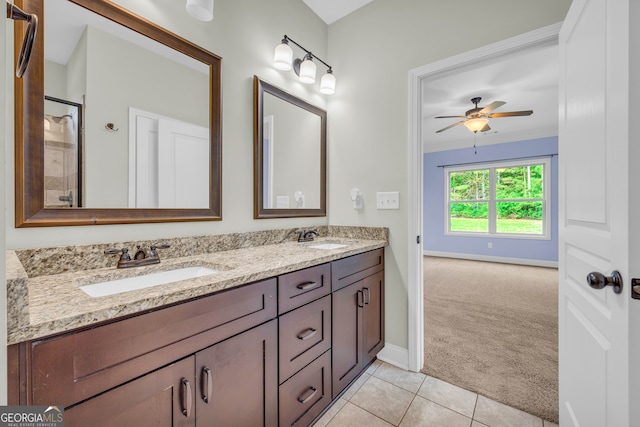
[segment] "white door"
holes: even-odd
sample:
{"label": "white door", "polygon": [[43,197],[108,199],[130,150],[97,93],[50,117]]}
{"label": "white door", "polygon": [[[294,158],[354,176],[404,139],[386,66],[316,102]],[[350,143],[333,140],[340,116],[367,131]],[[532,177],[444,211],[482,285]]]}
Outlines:
{"label": "white door", "polygon": [[[631,301],[629,241],[636,236],[630,236],[629,195],[630,183],[629,158],[632,154],[629,143],[630,114],[629,49],[629,0],[574,0],[561,30],[559,41],[560,50],[559,209],[559,306],[560,426],[624,427],[640,425],[640,420],[634,415],[630,396],[635,385],[630,376],[630,348],[639,338],[630,329],[629,308]],[[596,290],[586,282],[590,272],[611,276],[618,270],[623,278],[622,293],[615,293],[612,285]]]}
{"label": "white door", "polygon": [[209,208],[210,157],[209,128],[175,120],[160,118],[158,128],[158,202],[160,208]]}

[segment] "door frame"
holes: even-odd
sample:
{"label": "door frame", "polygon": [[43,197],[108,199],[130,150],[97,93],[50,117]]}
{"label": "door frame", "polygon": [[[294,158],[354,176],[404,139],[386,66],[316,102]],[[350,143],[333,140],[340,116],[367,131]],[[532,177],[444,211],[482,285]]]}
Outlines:
{"label": "door frame", "polygon": [[416,68],[409,71],[408,97],[409,103],[408,160],[409,181],[408,186],[408,326],[408,370],[419,372],[424,364],[424,308],[423,247],[422,242],[423,232],[423,154],[421,135],[421,81],[430,76],[516,52],[534,46],[553,42],[558,44],[558,37],[562,23],[557,23],[464,53]]}

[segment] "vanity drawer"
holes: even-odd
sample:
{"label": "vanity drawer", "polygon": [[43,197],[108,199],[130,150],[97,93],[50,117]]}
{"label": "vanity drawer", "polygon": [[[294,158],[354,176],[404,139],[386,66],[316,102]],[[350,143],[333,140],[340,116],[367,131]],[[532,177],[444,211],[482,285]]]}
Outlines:
{"label": "vanity drawer", "polygon": [[331,291],[331,266],[329,263],[297,271],[279,276],[278,281],[278,314],[281,314],[301,306],[325,295],[328,295]]}
{"label": "vanity drawer", "polygon": [[70,405],[130,380],[267,321],[276,317],[276,278],[233,289],[86,330],[28,343],[31,353],[32,395],[27,397],[27,405],[44,405],[53,402],[66,406]]}
{"label": "vanity drawer", "polygon": [[331,352],[330,349],[279,387],[280,426],[308,426],[324,409],[331,401]]}
{"label": "vanity drawer", "polygon": [[356,255],[335,261],[331,263],[332,283],[332,291],[338,290],[355,282],[363,279],[384,269],[384,250],[381,248],[375,250]]}
{"label": "vanity drawer", "polygon": [[279,361],[280,383],[284,382],[292,375],[330,348],[331,344],[331,297],[328,295],[320,299],[279,317]]}

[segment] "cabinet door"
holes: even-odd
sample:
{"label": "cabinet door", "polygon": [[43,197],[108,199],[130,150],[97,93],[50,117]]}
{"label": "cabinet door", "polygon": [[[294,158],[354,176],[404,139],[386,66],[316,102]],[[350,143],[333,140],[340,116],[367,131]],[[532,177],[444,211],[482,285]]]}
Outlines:
{"label": "cabinet door", "polygon": [[362,353],[363,345],[363,310],[364,304],[363,281],[358,281],[332,293],[333,302],[332,315],[333,320],[332,343],[332,381],[334,398],[359,374],[364,367],[364,362]]}
{"label": "cabinet door", "polygon": [[82,427],[86,426],[99,427],[128,426],[145,427],[177,426],[182,427],[195,426],[195,403],[194,360],[192,356],[149,374],[68,409],[64,410],[65,425],[69,427]]}
{"label": "cabinet door", "polygon": [[197,425],[204,426],[277,426],[278,404],[277,398],[278,388],[277,321],[273,320],[263,325],[257,327],[196,353],[196,375],[198,379],[197,402]]}
{"label": "cabinet door", "polygon": [[364,366],[368,365],[374,359],[377,354],[384,346],[384,271],[378,273],[368,277],[363,280],[364,305]]}

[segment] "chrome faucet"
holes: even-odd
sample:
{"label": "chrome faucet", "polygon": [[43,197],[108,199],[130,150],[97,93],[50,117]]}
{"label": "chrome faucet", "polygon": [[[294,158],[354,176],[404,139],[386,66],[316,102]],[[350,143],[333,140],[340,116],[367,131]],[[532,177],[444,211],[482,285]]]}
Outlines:
{"label": "chrome faucet", "polygon": [[314,235],[319,237],[319,233],[315,230],[312,229],[307,231],[303,230],[299,230],[297,231],[298,235],[298,242],[304,242],[313,241],[314,239]]}
{"label": "chrome faucet", "polygon": [[117,263],[117,268],[125,268],[138,266],[142,266],[160,263],[160,259],[158,254],[157,249],[165,249],[171,246],[167,244],[162,244],[158,245],[153,245],[148,248],[145,248],[140,245],[137,245],[137,250],[133,258],[131,256],[127,248],[117,249],[108,249],[103,252],[106,254],[121,254],[121,255]]}

